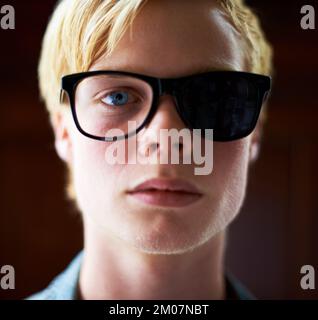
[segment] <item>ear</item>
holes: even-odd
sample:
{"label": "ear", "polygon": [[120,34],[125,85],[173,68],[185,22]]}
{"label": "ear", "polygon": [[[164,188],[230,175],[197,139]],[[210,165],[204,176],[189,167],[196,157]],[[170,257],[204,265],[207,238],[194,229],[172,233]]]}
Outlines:
{"label": "ear", "polygon": [[256,126],[252,134],[249,149],[249,163],[252,163],[256,161],[258,157],[260,149],[261,137],[262,133],[262,129],[263,125],[261,121],[259,121]]}
{"label": "ear", "polygon": [[55,148],[59,157],[64,161],[68,163],[71,161],[72,149],[71,137],[68,126],[67,125],[67,120],[65,114],[59,112],[55,117],[53,121],[53,126],[55,137]]}

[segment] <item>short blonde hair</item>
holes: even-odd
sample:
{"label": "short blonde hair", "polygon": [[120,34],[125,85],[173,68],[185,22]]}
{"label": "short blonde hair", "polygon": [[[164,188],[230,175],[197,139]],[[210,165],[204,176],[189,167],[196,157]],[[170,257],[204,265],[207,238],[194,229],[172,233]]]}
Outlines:
{"label": "short blonde hair", "polygon": [[[38,69],[40,94],[49,112],[51,123],[64,106],[59,102],[60,83],[61,77],[66,74],[87,71],[94,62],[103,55],[111,54],[116,45],[133,21],[139,11],[146,2],[152,0],[62,0],[58,3],[48,24],[43,40]],[[256,14],[241,0],[215,0],[229,16],[233,24],[240,32],[244,40],[244,50],[251,72],[272,75],[272,49],[265,37]],[[68,190],[68,195],[74,200],[71,181]],[[260,117],[264,120],[264,111]]]}

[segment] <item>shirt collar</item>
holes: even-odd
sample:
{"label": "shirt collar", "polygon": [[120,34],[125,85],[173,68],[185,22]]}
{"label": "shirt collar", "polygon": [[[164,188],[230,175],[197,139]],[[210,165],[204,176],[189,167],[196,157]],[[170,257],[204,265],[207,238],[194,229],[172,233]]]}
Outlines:
{"label": "shirt collar", "polygon": [[[52,281],[49,286],[46,290],[47,294],[47,299],[60,300],[78,300],[78,286],[80,270],[83,254],[83,250],[76,255],[66,269],[55,278]],[[234,277],[234,275],[227,271],[225,276],[226,286],[226,300],[254,300],[255,298],[242,284],[239,280]]]}

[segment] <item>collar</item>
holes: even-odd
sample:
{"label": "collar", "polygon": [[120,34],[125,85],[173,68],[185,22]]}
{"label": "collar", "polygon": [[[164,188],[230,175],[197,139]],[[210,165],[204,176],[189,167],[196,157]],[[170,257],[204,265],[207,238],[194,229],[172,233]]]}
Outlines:
{"label": "collar", "polygon": [[[26,299],[29,300],[77,300],[78,285],[80,270],[83,254],[83,250],[76,255],[64,271],[54,278],[51,282],[48,287],[40,292],[34,294]],[[254,300],[255,298],[242,284],[233,274],[227,271],[225,276],[226,292],[226,300]]]}

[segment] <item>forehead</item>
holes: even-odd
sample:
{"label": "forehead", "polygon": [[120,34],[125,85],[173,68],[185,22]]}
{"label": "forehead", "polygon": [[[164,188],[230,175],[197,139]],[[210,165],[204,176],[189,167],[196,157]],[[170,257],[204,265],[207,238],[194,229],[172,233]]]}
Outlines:
{"label": "forehead", "polygon": [[93,64],[90,70],[117,70],[137,72],[159,77],[176,77],[211,70],[244,70],[243,44],[241,36],[231,23],[228,17],[224,12],[214,1],[208,0],[191,1],[169,0],[153,0],[146,3],[135,19],[131,28],[126,31],[113,52],[109,57],[102,57]]}

